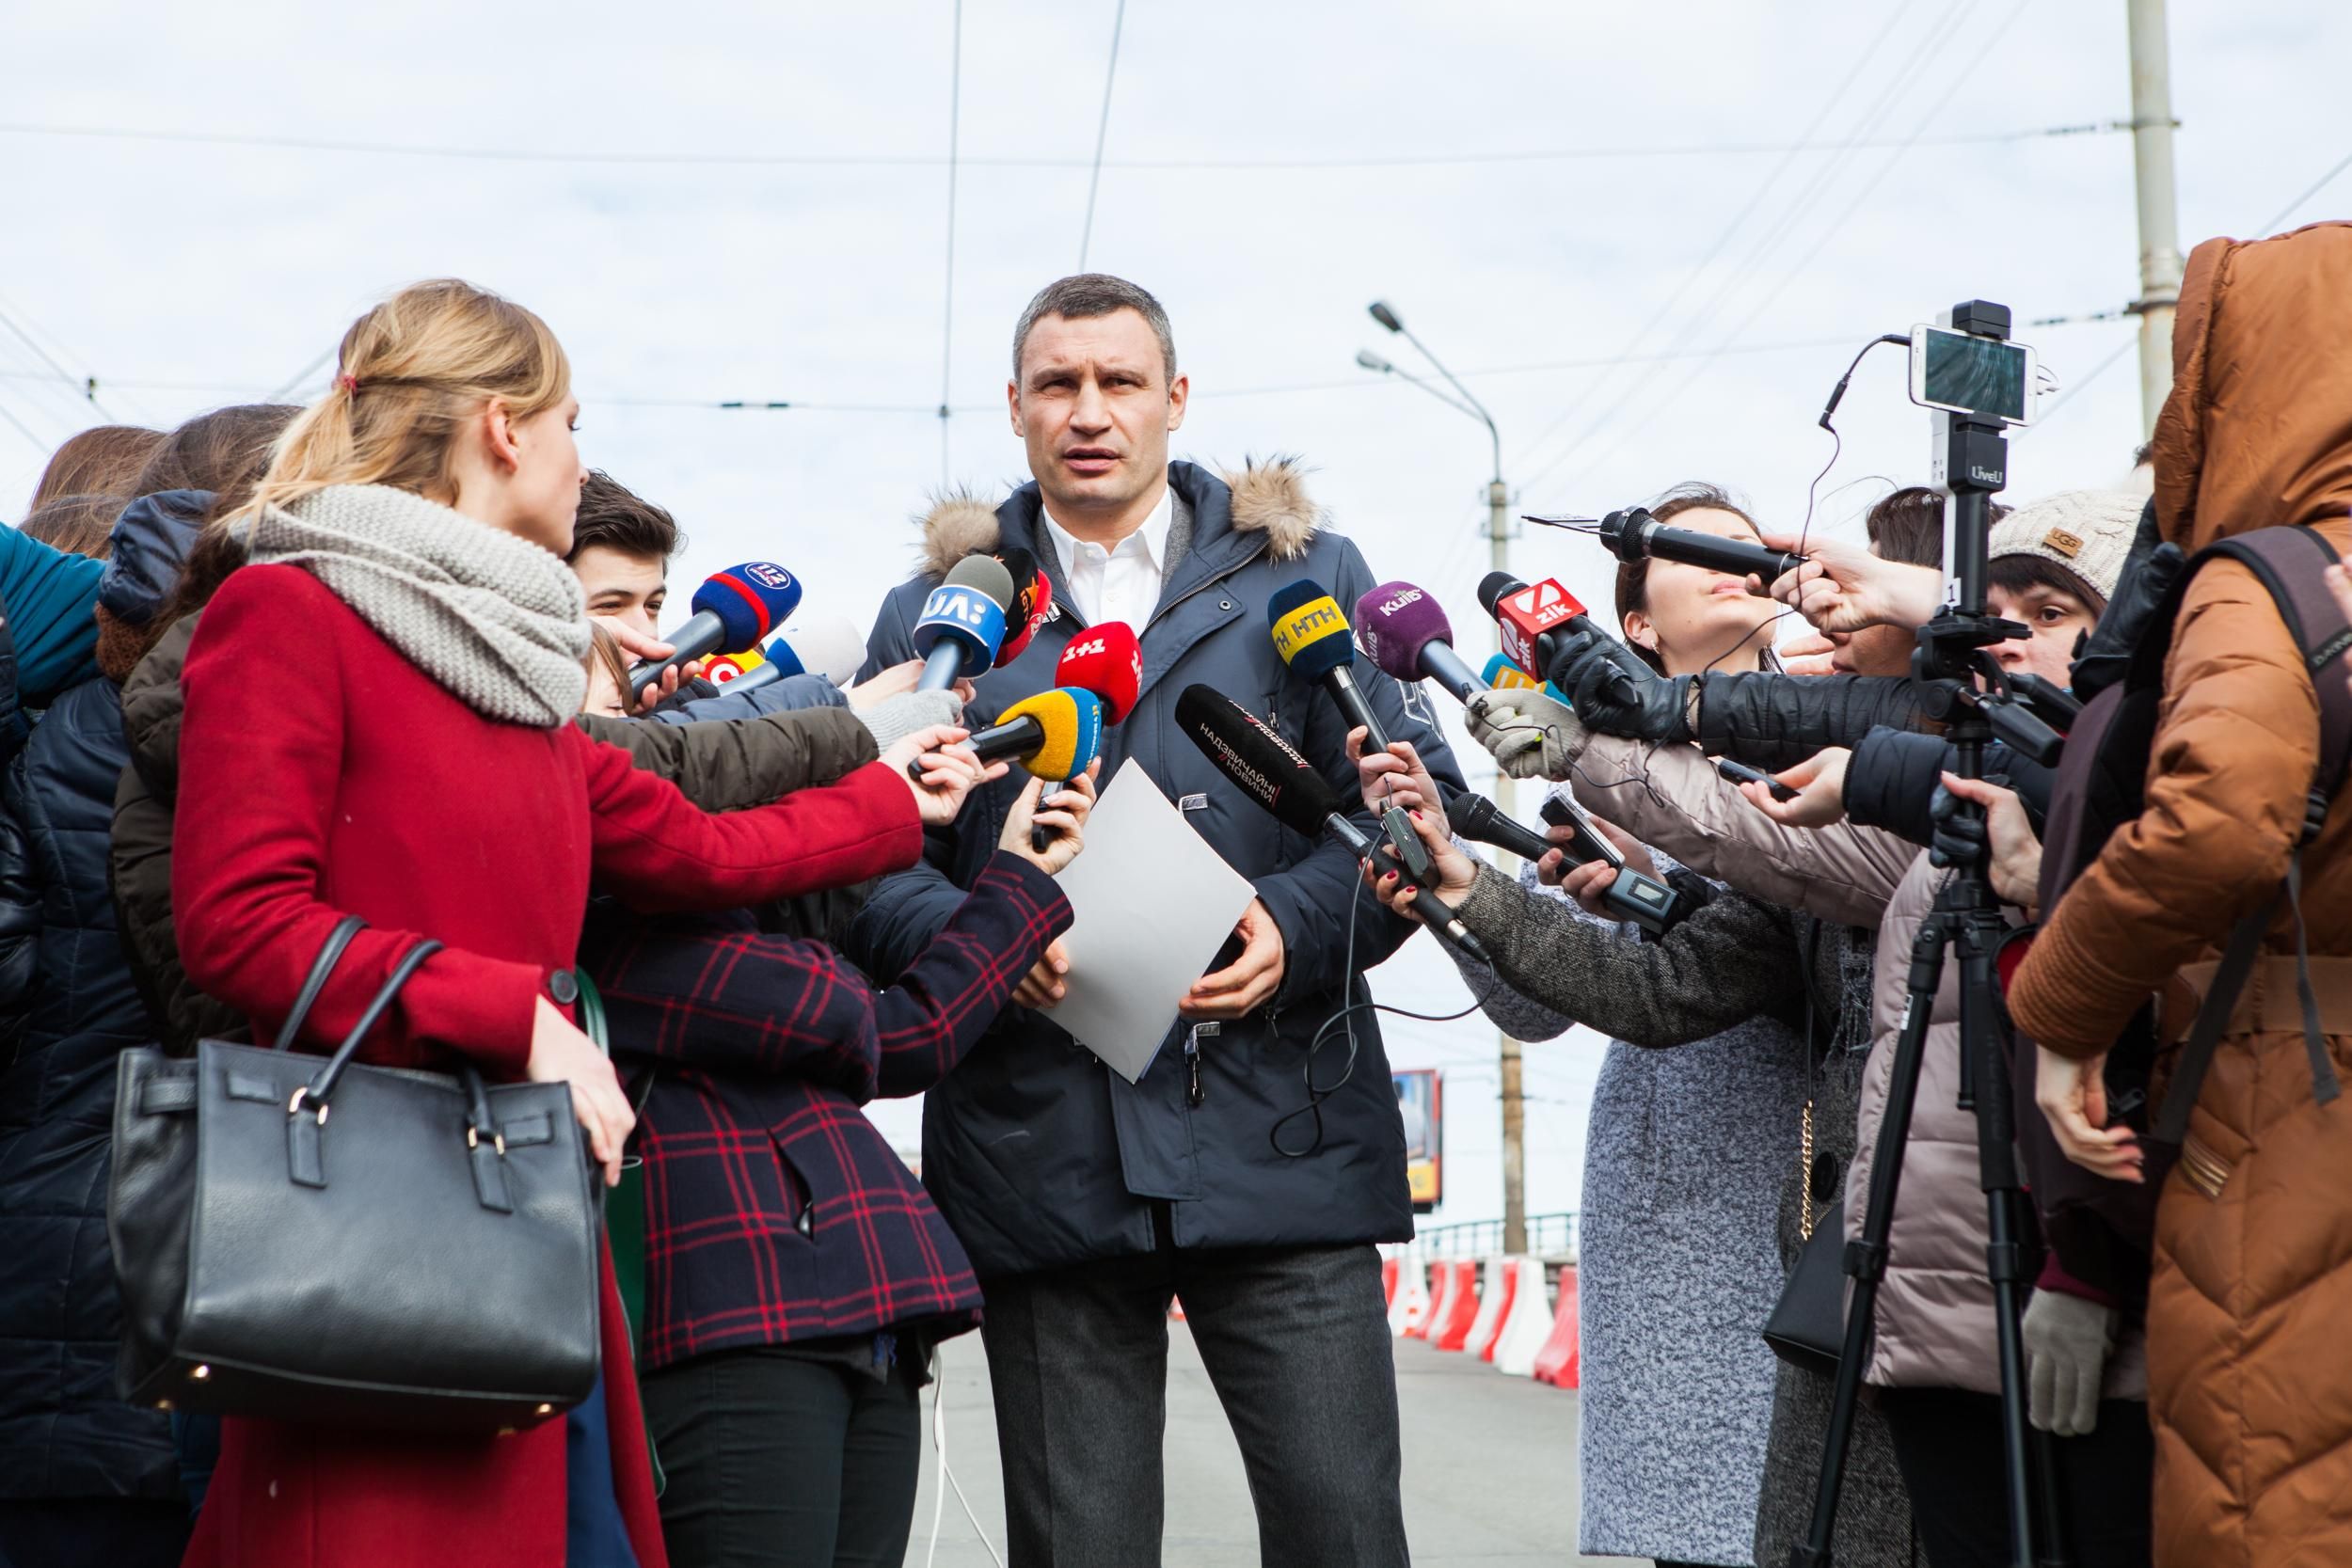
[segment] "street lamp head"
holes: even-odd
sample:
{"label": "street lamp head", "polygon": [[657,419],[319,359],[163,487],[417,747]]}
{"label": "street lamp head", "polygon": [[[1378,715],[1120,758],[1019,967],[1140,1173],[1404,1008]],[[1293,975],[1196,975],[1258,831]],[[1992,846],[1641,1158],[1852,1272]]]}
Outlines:
{"label": "street lamp head", "polygon": [[1368,371],[1384,374],[1393,373],[1395,369],[1392,363],[1369,350],[1360,350],[1355,358],[1359,366]]}
{"label": "street lamp head", "polygon": [[1401,332],[1403,328],[1401,319],[1386,301],[1375,301],[1368,308],[1369,312],[1376,322],[1391,332]]}

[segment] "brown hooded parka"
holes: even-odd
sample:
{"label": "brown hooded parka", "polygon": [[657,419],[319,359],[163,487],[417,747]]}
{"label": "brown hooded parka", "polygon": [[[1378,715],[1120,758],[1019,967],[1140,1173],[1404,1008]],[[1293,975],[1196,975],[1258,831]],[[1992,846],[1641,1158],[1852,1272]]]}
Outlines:
{"label": "brown hooded parka", "polygon": [[[2292,923],[2282,911],[2202,1085],[2187,1144],[2161,1196],[2149,1316],[2150,1414],[2156,1430],[2155,1559],[2168,1568],[2352,1562],[2352,1095],[2318,1106],[2299,1029]],[[2009,992],[2018,1026],[2051,1051],[2083,1059],[2103,1053],[2137,1007],[2178,975],[2201,989],[2230,927],[2277,895],[2302,827],[2320,737],[2314,687],[2270,596],[2245,566],[2218,561],[2193,578],[2174,626],[2143,815],[2121,829],[2053,912]],[[2260,528],[2311,523],[2341,553],[2352,526],[2352,224],[2329,223],[2261,242],[2207,241],[2191,256],[2173,337],[2175,381],[2155,436],[2156,506],[2164,536],[2189,550]],[[2325,1029],[2339,1074],[2352,1079],[2352,791],[2343,792],[2304,856],[2302,905]]]}

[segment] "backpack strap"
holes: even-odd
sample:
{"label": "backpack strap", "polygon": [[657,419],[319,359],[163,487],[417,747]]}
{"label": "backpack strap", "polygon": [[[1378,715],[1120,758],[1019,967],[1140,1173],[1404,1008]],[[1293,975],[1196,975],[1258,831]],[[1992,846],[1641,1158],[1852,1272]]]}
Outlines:
{"label": "backpack strap", "polygon": [[2315,1103],[2326,1104],[2339,1097],[2341,1085],[2328,1049],[2310,976],[2307,930],[2300,905],[2303,851],[2319,834],[2352,758],[2352,685],[2341,661],[2352,643],[2352,626],[2326,585],[2322,571],[2339,557],[2315,529],[2300,527],[2265,529],[2217,542],[2194,557],[2182,574],[2181,587],[2206,560],[2225,556],[2247,567],[2266,589],[2303,657],[2319,705],[2319,751],[2307,798],[2305,818],[2280,892],[2236,926],[2178,1062],[2153,1137],[2171,1144],[2181,1143],[2204,1074],[2282,898],[2294,915],[2297,990]]}

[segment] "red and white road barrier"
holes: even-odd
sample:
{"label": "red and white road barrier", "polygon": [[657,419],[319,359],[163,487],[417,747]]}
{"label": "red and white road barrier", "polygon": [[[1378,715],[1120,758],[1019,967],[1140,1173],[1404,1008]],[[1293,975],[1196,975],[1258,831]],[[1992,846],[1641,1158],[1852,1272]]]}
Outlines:
{"label": "red and white road barrier", "polygon": [[1398,1288],[1400,1270],[1399,1258],[1391,1254],[1383,1258],[1382,1270],[1385,1306],[1393,1307]]}
{"label": "red and white road barrier", "polygon": [[[1524,1259],[1512,1298],[1506,1309],[1490,1357],[1497,1370],[1518,1377],[1532,1376],[1536,1359],[1551,1335],[1555,1321],[1546,1283],[1545,1264],[1541,1259]],[[1573,1280],[1573,1270],[1563,1270],[1563,1278]]]}
{"label": "red and white road barrier", "polygon": [[1578,1325],[1578,1293],[1575,1270],[1564,1268],[1552,1331],[1534,1363],[1533,1373],[1536,1380],[1572,1390],[1581,1385],[1581,1348]]}
{"label": "red and white road barrier", "polygon": [[1464,1350],[1481,1360],[1491,1363],[1502,1326],[1516,1297],[1518,1282],[1526,1267],[1525,1259],[1497,1257],[1487,1260],[1479,1313],[1470,1329]]}
{"label": "red and white road barrier", "polygon": [[1389,1325],[1392,1335],[1398,1337],[1413,1336],[1426,1321],[1433,1305],[1428,1286],[1428,1271],[1417,1250],[1408,1248],[1399,1259],[1398,1285],[1390,1302]]}
{"label": "red and white road barrier", "polygon": [[1455,1353],[1463,1350],[1480,1312],[1480,1297],[1478,1284],[1479,1266],[1474,1259],[1453,1260],[1446,1265],[1453,1276],[1453,1284],[1445,1298],[1442,1309],[1429,1337],[1436,1349]]}
{"label": "red and white road barrier", "polygon": [[1443,1322],[1454,1285],[1454,1275],[1449,1262],[1441,1259],[1431,1262],[1428,1276],[1430,1306],[1418,1323],[1408,1327],[1406,1333],[1408,1337],[1427,1339]]}

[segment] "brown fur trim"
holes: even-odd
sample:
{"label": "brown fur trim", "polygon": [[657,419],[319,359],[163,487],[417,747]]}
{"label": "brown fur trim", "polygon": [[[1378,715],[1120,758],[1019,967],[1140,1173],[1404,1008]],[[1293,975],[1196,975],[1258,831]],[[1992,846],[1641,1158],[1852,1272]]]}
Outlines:
{"label": "brown fur trim", "polygon": [[1278,454],[1263,461],[1247,457],[1240,472],[1220,471],[1220,476],[1232,491],[1232,516],[1235,530],[1263,531],[1268,535],[1270,558],[1279,562],[1303,557],[1314,534],[1327,522],[1327,514],[1306,494],[1304,463],[1295,456]]}
{"label": "brown fur trim", "polygon": [[959,488],[934,495],[928,509],[916,519],[922,531],[922,567],[925,574],[933,578],[943,578],[957,562],[973,554],[993,550],[1001,539],[994,505],[968,488]]}
{"label": "brown fur trim", "polygon": [[135,626],[120,620],[101,605],[92,608],[97,627],[96,662],[102,674],[118,685],[126,680],[147,650],[144,627]]}

